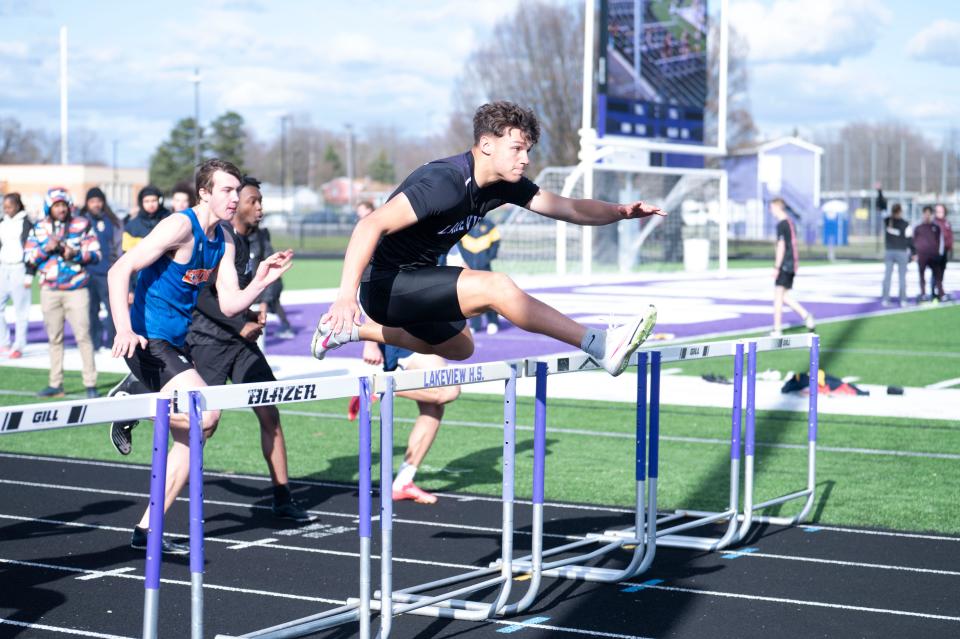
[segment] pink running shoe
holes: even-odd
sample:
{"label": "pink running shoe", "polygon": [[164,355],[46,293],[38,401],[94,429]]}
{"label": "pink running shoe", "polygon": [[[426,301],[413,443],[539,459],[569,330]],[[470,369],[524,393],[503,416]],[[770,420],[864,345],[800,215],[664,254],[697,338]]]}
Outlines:
{"label": "pink running shoe", "polygon": [[411,482],[398,489],[393,487],[392,495],[393,501],[412,500],[417,503],[430,505],[434,504],[439,500],[436,496],[421,489]]}

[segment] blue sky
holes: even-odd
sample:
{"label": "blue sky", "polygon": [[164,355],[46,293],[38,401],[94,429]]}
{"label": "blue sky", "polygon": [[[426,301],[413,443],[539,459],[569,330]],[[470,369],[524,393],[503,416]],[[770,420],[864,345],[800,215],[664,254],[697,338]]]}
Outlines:
{"label": "blue sky", "polygon": [[[70,122],[97,133],[107,159],[111,140],[118,139],[121,165],[143,165],[176,120],[193,113],[192,67],[201,66],[201,120],[231,109],[241,112],[261,138],[276,135],[281,113],[308,115],[314,123],[333,129],[351,121],[356,127],[393,126],[409,134],[438,132],[446,121],[453,84],[471,50],[483,40],[497,20],[512,13],[519,0],[411,0],[334,2],[231,0],[151,3],[0,0],[0,22],[5,26],[0,45],[0,116],[15,116],[28,126],[58,130],[58,27],[63,23],[70,28]],[[851,120],[908,119],[933,139],[957,124],[960,111],[960,0],[731,0],[731,22],[750,42],[751,103],[763,137],[835,126]]]}

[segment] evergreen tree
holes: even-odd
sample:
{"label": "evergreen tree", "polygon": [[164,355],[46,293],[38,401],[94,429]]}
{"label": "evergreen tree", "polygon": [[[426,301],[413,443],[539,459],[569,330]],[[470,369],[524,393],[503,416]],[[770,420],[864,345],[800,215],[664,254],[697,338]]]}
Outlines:
{"label": "evergreen tree", "polygon": [[212,130],[209,148],[211,156],[230,162],[239,167],[243,167],[246,138],[246,134],[243,129],[244,119],[239,113],[228,111],[214,120],[210,125]]}
{"label": "evergreen tree", "polygon": [[[150,182],[165,192],[169,192],[175,184],[181,181],[193,182],[195,170],[194,145],[197,126],[194,118],[182,118],[171,131],[170,137],[159,146],[151,158],[149,175]],[[199,131],[201,142],[201,160],[204,155],[203,131],[202,126]]]}
{"label": "evergreen tree", "polygon": [[381,150],[374,160],[369,164],[367,173],[373,180],[383,183],[392,184],[395,180],[395,168],[392,162],[388,158],[385,150]]}
{"label": "evergreen tree", "polygon": [[328,164],[335,177],[344,175],[344,166],[342,161],[336,150],[331,144],[326,147],[324,158],[324,162]]}

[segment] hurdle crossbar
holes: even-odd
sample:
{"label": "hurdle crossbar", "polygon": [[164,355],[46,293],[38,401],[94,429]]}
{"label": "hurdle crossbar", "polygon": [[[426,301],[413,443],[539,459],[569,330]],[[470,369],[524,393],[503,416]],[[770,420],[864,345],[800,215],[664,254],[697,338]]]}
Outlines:
{"label": "hurdle crossbar", "polygon": [[0,435],[20,433],[107,423],[120,420],[150,419],[155,418],[158,400],[174,398],[172,393],[152,393],[147,394],[68,401],[13,405],[0,408]]}

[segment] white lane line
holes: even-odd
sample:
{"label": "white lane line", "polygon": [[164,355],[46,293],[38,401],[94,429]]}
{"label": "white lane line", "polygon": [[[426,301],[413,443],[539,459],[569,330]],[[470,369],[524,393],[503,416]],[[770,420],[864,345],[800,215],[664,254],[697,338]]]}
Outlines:
{"label": "white lane line", "polygon": [[960,537],[953,537],[949,536],[889,531],[860,529],[836,526],[823,525],[817,524],[815,527],[821,530],[825,531],[876,536],[886,536],[900,538],[917,539],[935,541],[939,541],[960,542]]}
{"label": "white lane line", "polygon": [[[273,591],[225,586],[205,582],[203,585],[204,589],[236,593],[271,597],[337,605],[344,605],[346,601],[326,598],[280,593]],[[86,574],[98,572],[75,567],[16,560],[0,557],[0,564],[4,564],[73,573],[81,573]],[[161,583],[166,584],[184,586],[191,586],[191,582],[187,581],[161,578]],[[113,576],[119,579],[130,579],[144,582],[144,576],[128,574],[118,574]]]}
{"label": "white lane line", "polygon": [[22,622],[4,618],[0,618],[0,625],[8,625],[33,630],[39,630],[84,637],[89,637],[99,639],[135,639],[137,638],[82,630],[55,626],[44,624]]}
{"label": "white lane line", "polygon": [[[862,529],[817,524],[817,528],[821,530],[857,534],[887,536],[935,541],[960,542],[960,536],[949,536]],[[113,466],[144,471],[150,471],[149,467],[83,460],[4,453],[0,453],[0,458],[4,457],[85,465],[97,465]],[[141,498],[148,498],[148,494],[138,493],[123,493],[116,491],[79,487],[69,487],[60,485],[35,483],[0,479],[0,484],[28,485],[54,489],[84,491],[96,493],[130,496]],[[632,514],[634,510],[620,507],[587,506],[545,502],[546,507],[600,512],[610,514]],[[209,472],[204,471],[207,476],[270,482],[269,477]],[[214,503],[219,505],[255,509],[269,509],[270,507],[232,502],[205,500],[205,503]],[[324,511],[311,510],[310,513],[345,518],[351,518],[356,521],[355,515]],[[292,480],[291,483],[311,485],[324,485],[343,488],[350,486],[343,484],[325,484],[303,480]],[[501,498],[476,496],[472,500],[501,503]],[[411,524],[443,526],[441,523],[405,520]],[[450,493],[434,493],[454,500],[463,496]],[[530,505],[531,501],[515,500],[516,504]],[[570,537],[545,533],[544,536]],[[181,501],[188,502],[188,498],[177,498]],[[518,534],[529,534],[519,531]]]}
{"label": "white lane line", "polygon": [[756,601],[823,608],[894,615],[943,621],[960,622],[960,617],[917,612],[841,604],[778,597],[774,597],[723,592],[671,586],[666,586],[648,583],[621,582],[621,584],[630,587],[639,587],[641,592],[645,590],[659,590],[672,592]]}
{"label": "white lane line", "polygon": [[[581,629],[556,626],[536,622],[537,619],[548,619],[544,617],[535,617],[528,621],[514,621],[491,619],[485,621],[514,628],[518,631],[527,628],[533,628],[552,631],[577,634],[614,639],[651,639],[653,638],[633,635],[629,635],[599,631],[593,631]],[[504,632],[505,629],[496,632]],[[513,629],[508,632],[515,632]]]}
{"label": "white lane line", "polygon": [[238,543],[227,547],[228,550],[238,550],[247,549],[252,547],[265,546],[270,545],[278,540],[275,538],[265,538],[258,540]]}
{"label": "white lane line", "polygon": [[939,382],[928,385],[924,388],[937,390],[941,389],[945,389],[960,385],[960,378],[954,378]]}
{"label": "white lane line", "polygon": [[[266,544],[249,544],[244,540],[212,536],[205,536],[203,540],[207,543],[219,543],[231,546],[246,544],[250,547],[259,547],[340,557],[359,558],[360,554],[355,552],[330,550],[274,543]],[[41,520],[20,516],[0,514],[0,520],[5,519],[28,522],[38,522],[51,525],[63,525],[98,530],[129,532],[129,529],[76,522],[63,522],[47,519]],[[424,560],[404,558],[393,556],[393,562],[465,570],[475,570],[477,566],[464,564],[440,562],[433,560]],[[187,536],[164,531],[164,536],[183,539]],[[380,559],[379,555],[371,554],[371,559]]]}
{"label": "white lane line", "polygon": [[[347,601],[313,596],[306,596],[253,589],[224,586],[205,582],[202,588],[241,594],[246,594],[334,605],[345,605]],[[524,627],[543,629],[558,632],[613,639],[649,639],[651,638],[568,627],[530,623],[523,623]],[[96,572],[73,567],[14,560],[0,557],[0,564],[7,564],[76,573],[91,573]],[[8,622],[14,625],[25,627],[65,632],[78,635],[100,639],[136,639],[131,637],[74,631],[20,622]],[[160,583],[183,586],[190,586],[191,582],[162,578]],[[140,581],[144,580],[144,576],[124,574],[117,574],[112,576]],[[497,620],[488,620],[496,624],[508,626],[517,625],[517,621]],[[0,619],[0,623],[7,620]]]}
{"label": "white lane line", "polygon": [[98,571],[78,577],[77,580],[86,581],[110,576],[114,576],[128,572],[134,571],[135,567],[129,566],[107,571]]}
{"label": "white lane line", "polygon": [[960,577],[960,571],[955,571],[912,567],[840,560],[791,556],[758,552],[747,552],[732,550],[726,550],[723,554],[739,557],[751,557],[786,560],[849,567],[902,571],[927,574]]}

